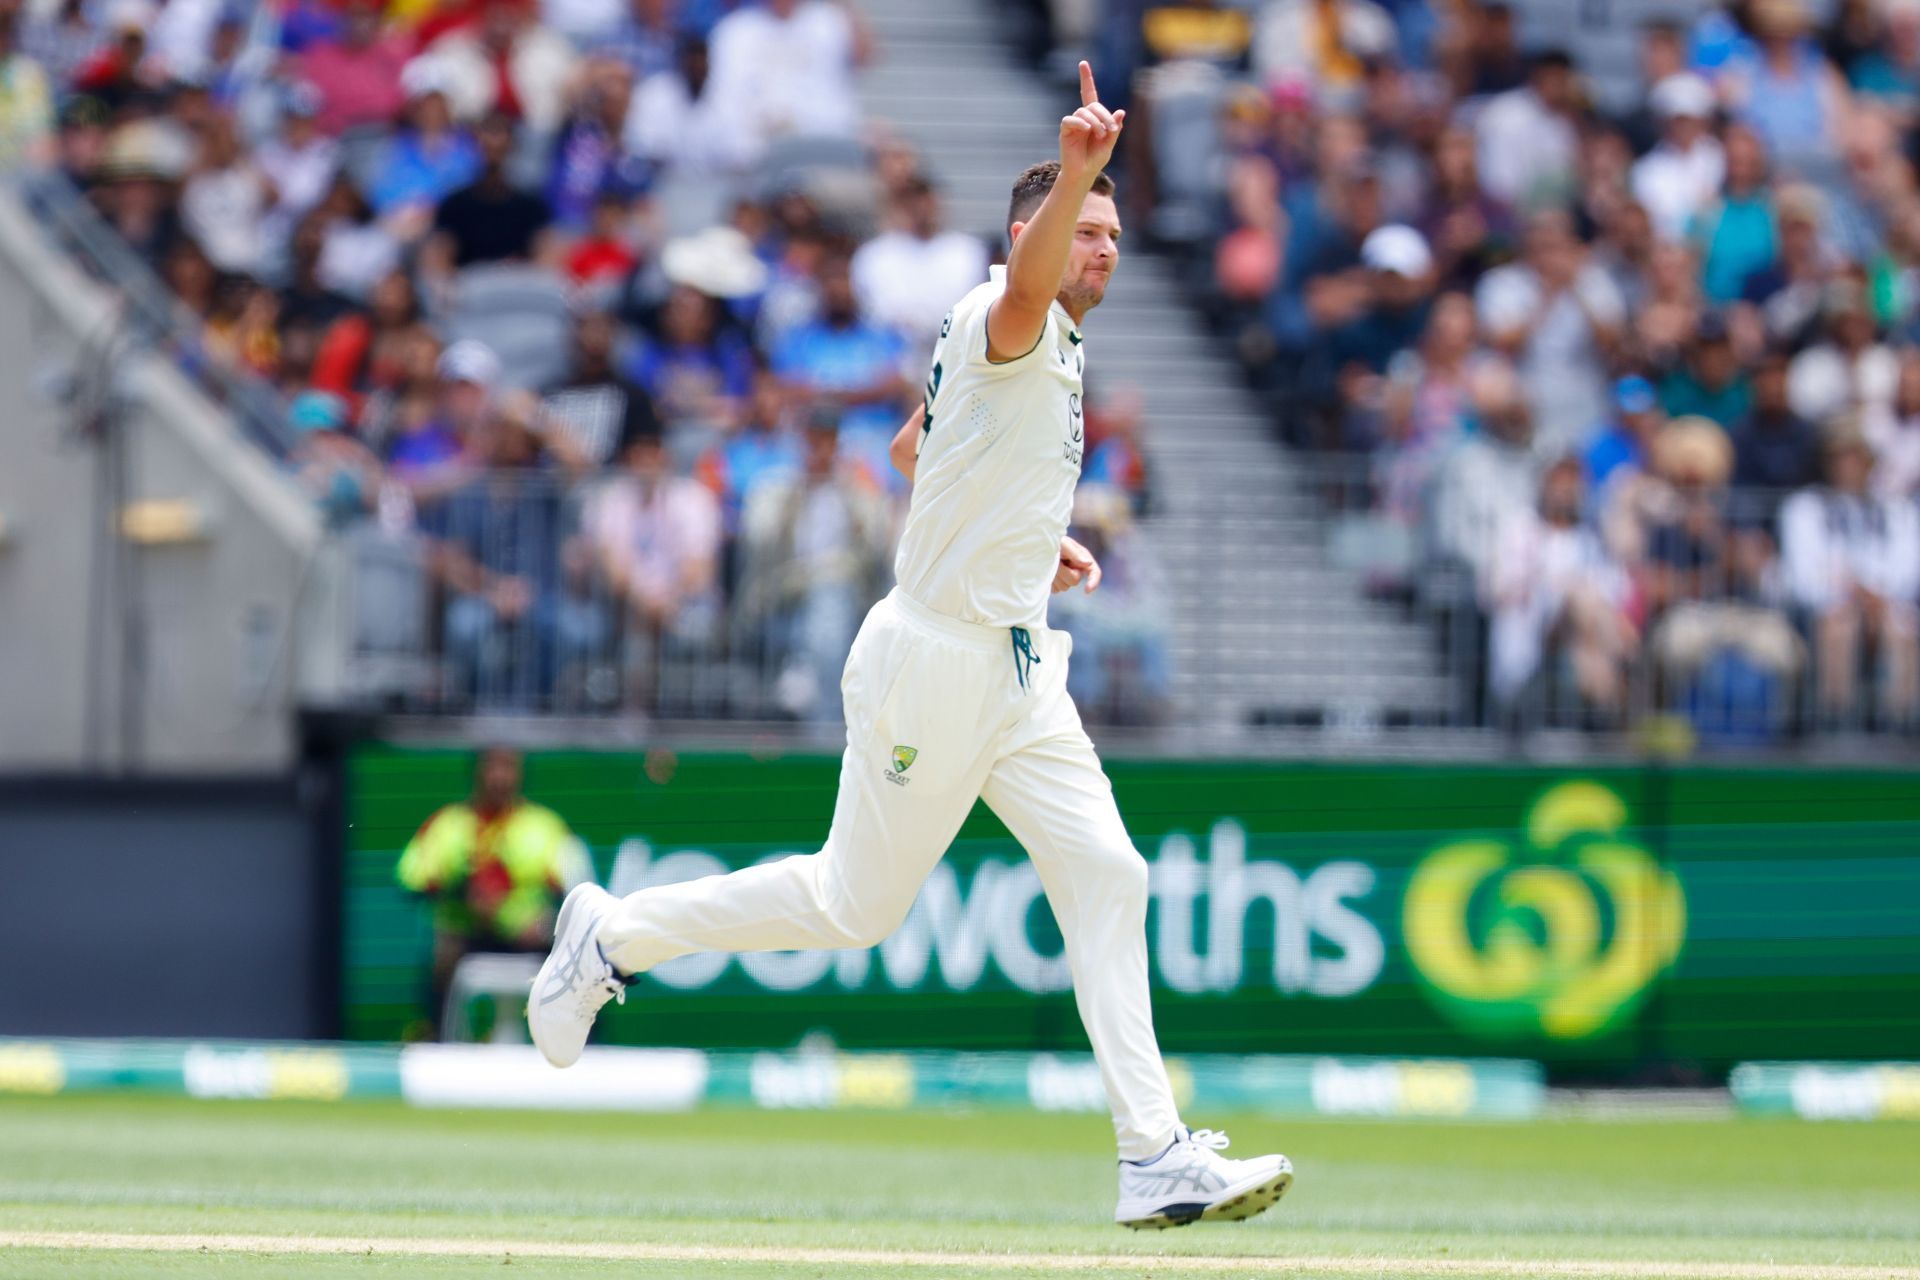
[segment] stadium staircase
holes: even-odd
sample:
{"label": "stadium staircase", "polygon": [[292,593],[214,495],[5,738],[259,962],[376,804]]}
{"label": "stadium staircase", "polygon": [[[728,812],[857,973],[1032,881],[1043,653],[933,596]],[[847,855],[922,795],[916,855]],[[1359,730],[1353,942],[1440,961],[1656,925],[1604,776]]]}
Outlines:
{"label": "stadium staircase", "polygon": [[[1368,598],[1358,577],[1330,563],[1328,524],[1302,464],[1280,445],[1236,366],[1181,298],[1171,265],[1134,244],[1090,333],[1090,381],[1097,395],[1131,383],[1144,394],[1155,507],[1146,524],[1169,591],[1176,724],[1189,727],[1196,749],[1231,750],[1296,726],[1310,728],[1321,751],[1329,746],[1323,727],[1349,730],[1364,743],[1381,724],[1434,724],[1448,718],[1451,693],[1429,632],[1394,606]],[[880,49],[861,86],[866,114],[915,143],[943,189],[950,224],[991,237],[1001,234],[1009,179],[1023,166],[1056,154],[1057,120],[1070,105],[1043,77],[1017,63],[992,0],[861,0]]]}

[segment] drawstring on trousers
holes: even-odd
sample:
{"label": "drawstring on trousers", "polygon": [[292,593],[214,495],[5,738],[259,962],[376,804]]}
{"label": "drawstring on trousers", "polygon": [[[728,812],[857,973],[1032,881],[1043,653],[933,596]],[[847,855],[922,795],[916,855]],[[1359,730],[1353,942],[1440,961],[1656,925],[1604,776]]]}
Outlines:
{"label": "drawstring on trousers", "polygon": [[1023,690],[1030,688],[1030,673],[1032,666],[1040,664],[1041,659],[1034,650],[1030,632],[1025,627],[1012,627],[1010,632],[1015,670],[1018,681]]}

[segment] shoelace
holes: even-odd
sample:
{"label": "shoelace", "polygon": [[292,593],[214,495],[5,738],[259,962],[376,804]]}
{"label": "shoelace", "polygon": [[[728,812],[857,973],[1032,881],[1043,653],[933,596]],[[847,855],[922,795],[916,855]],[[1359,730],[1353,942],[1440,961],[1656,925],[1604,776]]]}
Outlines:
{"label": "shoelace", "polygon": [[582,1012],[591,1015],[610,997],[618,1004],[624,1005],[626,986],[617,976],[610,975],[601,981],[584,985],[579,991],[579,1001]]}
{"label": "shoelace", "polygon": [[1224,1132],[1207,1129],[1188,1132],[1188,1141],[1195,1145],[1207,1147],[1216,1150],[1224,1150],[1230,1146],[1230,1140]]}

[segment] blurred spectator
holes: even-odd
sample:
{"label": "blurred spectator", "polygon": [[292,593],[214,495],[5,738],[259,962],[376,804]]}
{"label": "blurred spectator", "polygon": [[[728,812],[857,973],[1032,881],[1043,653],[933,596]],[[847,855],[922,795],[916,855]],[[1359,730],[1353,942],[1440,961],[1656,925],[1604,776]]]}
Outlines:
{"label": "blurred spectator", "polygon": [[1643,270],[1633,283],[1637,295],[1632,306],[1634,322],[1622,346],[1641,366],[1655,371],[1672,370],[1681,364],[1707,313],[1695,258],[1683,244],[1660,240],[1649,249]]}
{"label": "blurred spectator", "polygon": [[669,66],[647,73],[635,89],[623,128],[625,147],[637,156],[682,175],[704,175],[734,172],[746,168],[754,153],[752,140],[736,127],[730,108],[713,88],[709,50],[706,41],[688,37]]}
{"label": "blurred spectator", "polygon": [[662,427],[650,397],[645,391],[619,376],[613,361],[617,327],[611,314],[590,310],[578,316],[574,334],[574,364],[565,381],[547,391],[542,405],[548,421],[571,441],[574,450],[589,466],[601,467],[613,462],[620,442],[660,433]]}
{"label": "blurred spectator", "polygon": [[1572,193],[1579,147],[1578,125],[1575,114],[1579,91],[1571,58],[1564,51],[1552,50],[1533,55],[1526,85],[1498,94],[1481,112],[1475,126],[1482,186],[1491,196],[1517,208],[1531,210],[1564,204]]}
{"label": "blurred spectator", "polygon": [[1425,330],[1431,302],[1433,259],[1424,237],[1410,227],[1396,224],[1375,228],[1361,245],[1360,262],[1365,271],[1365,300],[1354,318],[1328,335],[1334,358],[1342,371],[1353,365],[1373,373],[1383,372],[1395,352],[1415,345]]}
{"label": "blurred spectator", "polygon": [[1389,13],[1373,0],[1268,0],[1261,7],[1252,49],[1253,67],[1266,83],[1301,82],[1317,100],[1339,109],[1353,104],[1362,87],[1367,63],[1389,59],[1394,53],[1398,35]]}
{"label": "blurred spectator", "polygon": [[1759,308],[1768,340],[1797,347],[1810,340],[1820,319],[1822,306],[1839,264],[1820,238],[1825,202],[1816,188],[1798,184],[1782,188],[1775,197],[1777,254],[1772,262],[1748,274],[1741,291],[1744,301]]}
{"label": "blurred spectator", "polygon": [[354,299],[365,299],[376,283],[390,275],[401,263],[401,245],[374,216],[372,209],[350,178],[340,174],[315,212],[321,228],[321,245],[315,272],[317,279],[326,287]]}
{"label": "blurred spectator", "polygon": [[381,31],[382,7],[379,0],[345,0],[338,32],[314,38],[297,57],[298,75],[318,92],[322,104],[316,118],[322,132],[336,136],[356,127],[385,127],[399,114],[407,96],[402,85],[402,71],[411,55],[405,39],[396,33]]}
{"label": "blurred spectator", "polygon": [[1249,157],[1235,163],[1227,183],[1228,228],[1216,244],[1214,255],[1215,282],[1222,298],[1237,309],[1255,305],[1272,293],[1279,281],[1284,267],[1284,249],[1290,227],[1279,200],[1279,179],[1275,165],[1265,157]]}
{"label": "blurred spectator", "polygon": [[1885,243],[1874,255],[1868,268],[1874,315],[1878,326],[1908,343],[1920,339],[1920,260],[1920,198],[1911,198],[1904,201],[1890,219]]}
{"label": "blurred spectator", "polygon": [[902,190],[897,208],[903,225],[865,242],[851,259],[851,276],[863,311],[873,322],[899,330],[920,349],[930,352],[947,310],[987,276],[987,250],[979,238],[956,231],[943,231],[939,196],[930,180],[917,174]]}
{"label": "blurred spectator", "polygon": [[[508,699],[526,705],[555,691],[603,643],[608,622],[567,562],[568,517],[554,464],[563,460],[535,430],[532,403],[504,398],[479,410],[478,424],[466,433],[465,456],[476,470],[453,474],[451,488],[421,496],[418,523],[433,544],[430,566],[446,593],[443,629],[446,671],[445,692],[456,704],[476,696]],[[457,361],[462,343],[448,350]]]}
{"label": "blurred spectator", "polygon": [[1758,133],[1772,153],[1796,173],[1818,170],[1835,145],[1845,97],[1844,82],[1807,37],[1812,23],[1802,0],[1751,0],[1747,13],[1754,37],[1722,76],[1722,90],[1738,115]]}
{"label": "blurred spectator", "polygon": [[277,375],[280,349],[279,298],[276,292],[244,276],[225,276],[216,289],[213,308],[207,319],[203,335],[205,351],[216,363],[227,368],[245,370],[269,381]]}
{"label": "blurred spectator", "polygon": [[1751,384],[1743,368],[1724,314],[1709,312],[1701,316],[1682,363],[1660,383],[1661,404],[1670,417],[1703,417],[1726,429],[1746,417],[1751,401]]}
{"label": "blurred spectator", "polygon": [[1583,518],[1584,469],[1576,459],[1561,459],[1545,470],[1537,506],[1514,514],[1497,537],[1485,594],[1492,621],[1489,633],[1489,688],[1500,706],[1515,705],[1556,642],[1563,644],[1583,704],[1611,720],[1624,711],[1626,665],[1637,647],[1638,635],[1628,615],[1630,581]]}
{"label": "blurred spectator", "polygon": [[1531,402],[1542,455],[1583,447],[1583,436],[1603,415],[1607,401],[1608,361],[1626,320],[1623,303],[1606,273],[1586,255],[1566,214],[1557,210],[1535,214],[1529,222],[1524,253],[1520,261],[1492,270],[1481,280],[1475,297],[1481,323],[1492,346],[1516,361]]}
{"label": "blurred spectator", "polygon": [[588,229],[573,245],[566,258],[566,273],[574,284],[588,288],[604,285],[617,285],[627,280],[638,266],[640,258],[630,238],[628,227],[633,207],[623,192],[608,188],[595,197]]}
{"label": "blurred spectator", "polygon": [[1642,25],[1638,47],[1639,82],[1629,110],[1617,119],[1634,153],[1643,156],[1655,148],[1665,134],[1668,121],[1655,99],[1655,89],[1670,78],[1687,72],[1689,64],[1685,34],[1680,24],[1672,20],[1657,18]]}
{"label": "blurred spectator", "polygon": [[1150,473],[1142,442],[1145,411],[1144,396],[1139,388],[1129,385],[1112,395],[1095,396],[1089,391],[1086,421],[1087,460],[1080,483],[1110,486],[1126,496],[1134,515],[1142,515],[1151,508]]}
{"label": "blurred spectator", "polygon": [[1892,112],[1905,128],[1912,128],[1916,118],[1916,85],[1920,85],[1920,8],[1904,3],[1881,6],[1853,3],[1848,8],[1875,29],[1875,35],[1867,39],[1851,38],[1843,59],[1840,49],[1830,51],[1858,97]]}
{"label": "blurred spectator", "polygon": [[262,141],[253,151],[254,166],[271,187],[272,207],[261,230],[269,253],[278,254],[287,244],[299,222],[326,197],[340,165],[340,149],[337,141],[318,130],[317,115],[323,103],[319,91],[311,84],[295,83],[285,90],[279,133]]}
{"label": "blurred spectator", "polygon": [[1712,89],[1702,78],[1688,72],[1672,75],[1654,86],[1649,100],[1662,121],[1661,141],[1633,166],[1632,194],[1647,209],[1660,236],[1671,239],[1684,235],[1692,219],[1706,208],[1719,193],[1725,176],[1725,154],[1710,129],[1715,102]]}
{"label": "blurred spectator", "polygon": [[327,237],[319,220],[308,218],[295,230],[288,248],[288,263],[280,291],[280,321],[287,328],[312,328],[316,336],[354,308],[350,300],[329,289],[321,278],[321,252]]}
{"label": "blurred spectator", "polygon": [[1776,258],[1775,228],[1776,216],[1768,181],[1767,158],[1763,143],[1751,129],[1732,124],[1723,133],[1725,176],[1720,195],[1694,218],[1687,233],[1701,255],[1703,285],[1710,300],[1723,305],[1740,297],[1750,275],[1766,269]]}
{"label": "blurred spectator", "polygon": [[366,516],[375,505],[380,479],[380,466],[373,454],[347,431],[347,406],[340,398],[326,392],[308,391],[293,399],[288,422],[300,436],[289,461],[298,482],[318,504],[330,526],[343,526]]}
{"label": "blurred spectator", "polygon": [[1738,488],[1775,492],[1771,494],[1747,495],[1747,501],[1758,501],[1769,518],[1780,492],[1813,483],[1818,478],[1820,451],[1818,432],[1810,422],[1793,411],[1788,396],[1788,360],[1784,352],[1772,348],[1763,354],[1753,376],[1752,410],[1738,421],[1731,434],[1735,453],[1734,483]]}
{"label": "blurred spectator", "polygon": [[89,190],[101,175],[98,170],[110,144],[109,115],[106,105],[96,98],[85,95],[75,95],[67,98],[61,109],[55,138],[53,163],[60,173],[78,189]]}
{"label": "blurred spectator", "polygon": [[1640,375],[1629,375],[1615,382],[1613,393],[1613,413],[1588,446],[1583,460],[1586,481],[1595,492],[1601,490],[1621,467],[1646,470],[1655,438],[1666,420],[1652,384]]}
{"label": "blurred spectator", "polygon": [[1768,554],[1764,538],[1737,531],[1728,521],[1726,485],[1733,467],[1732,445],[1720,427],[1705,418],[1689,417],[1673,421],[1657,438],[1655,462],[1660,484],[1648,490],[1641,587],[1647,601],[1649,639],[1670,706],[1698,696],[1696,682],[1710,667],[1718,684],[1751,692],[1742,712],[1762,715],[1790,704],[1785,688],[1804,660],[1801,642],[1784,616],[1770,605],[1763,581]]}
{"label": "blurred spectator", "polygon": [[1486,365],[1475,373],[1471,389],[1474,432],[1458,442],[1441,461],[1432,497],[1433,547],[1436,552],[1469,568],[1476,583],[1489,582],[1500,533],[1534,506],[1541,468],[1527,399],[1511,366],[1502,363]]}
{"label": "blurred spectator", "polygon": [[[500,373],[498,359],[491,349],[474,340],[463,340],[447,348],[438,358],[438,402],[432,417],[417,421],[404,419],[397,424],[399,431],[387,441],[387,463],[397,478],[431,488],[444,481],[454,464],[470,451],[477,454],[487,445],[504,454],[519,442],[502,433],[493,441],[482,441],[483,430],[493,409],[494,389]],[[478,529],[471,536],[480,537]]]}
{"label": "blurred spectator", "polygon": [[576,63],[573,48],[565,36],[542,25],[531,0],[476,0],[472,4],[443,6],[421,29],[422,56],[436,67],[456,117],[470,121],[497,110],[540,136],[551,136],[561,121],[568,89],[575,79]]}
{"label": "blurred spectator", "polygon": [[440,65],[425,57],[409,63],[401,77],[408,97],[405,124],[390,142],[367,195],[392,234],[405,243],[415,240],[432,225],[435,207],[450,194],[474,180],[481,170],[482,156],[472,137],[453,120],[447,96],[447,75]]}
{"label": "blurred spectator", "polygon": [[589,34],[579,41],[584,52],[596,56],[610,57],[624,64],[638,83],[644,83],[647,77],[673,69],[682,35],[676,12],[679,7],[677,0],[626,0],[615,9],[617,18],[609,27]]}
{"label": "blurred spectator", "polygon": [[822,265],[819,275],[821,315],[787,334],[771,352],[771,366],[794,389],[839,413],[844,448],[880,469],[888,443],[900,425],[912,388],[905,374],[906,345],[896,333],[878,326],[861,314],[846,256],[832,255]]}
{"label": "blurred spectator", "polygon": [[741,422],[702,456],[697,469],[701,479],[721,500],[727,535],[738,536],[746,499],[760,486],[801,470],[803,446],[798,432],[792,426],[787,394],[779,379],[765,370],[755,373],[751,398]]}
{"label": "blurred spectator", "polygon": [[1836,280],[1828,287],[1823,305],[1820,338],[1796,355],[1789,369],[1789,396],[1795,412],[1813,421],[1824,421],[1840,413],[1864,412],[1870,415],[1881,412],[1893,397],[1898,377],[1898,360],[1892,350],[1878,339],[1865,288],[1853,280]]}
{"label": "blurred spectator", "polygon": [[736,9],[717,24],[711,34],[711,91],[727,108],[751,158],[756,158],[771,141],[788,136],[851,136],[859,116],[852,71],[867,58],[869,45],[863,27],[851,10],[834,0],[761,0]]}
{"label": "blurred spectator", "polygon": [[79,71],[97,56],[110,38],[110,31],[94,20],[87,0],[55,0],[54,4],[20,5],[15,32],[21,51],[35,62],[53,87],[62,88],[73,84]]}
{"label": "blurred spectator", "polygon": [[10,167],[23,161],[42,166],[53,159],[54,94],[47,73],[31,55],[20,49],[18,5],[0,9],[0,167]]}
{"label": "blurred spectator", "polygon": [[1841,417],[1829,424],[1824,438],[1825,484],[1791,496],[1781,509],[1782,550],[1788,590],[1795,605],[1809,614],[1814,630],[1819,711],[1829,719],[1852,722],[1857,706],[1857,679],[1863,656],[1874,655],[1883,669],[1878,684],[1881,711],[1889,724],[1910,725],[1920,708],[1920,642],[1916,630],[1916,598],[1920,596],[1920,511],[1911,500],[1886,501],[1869,491],[1873,451],[1853,418]]}
{"label": "blurred spectator", "polygon": [[1167,714],[1172,684],[1167,642],[1165,586],[1150,546],[1140,534],[1124,492],[1106,485],[1083,481],[1075,495],[1072,532],[1102,566],[1099,590],[1089,594],[1077,587],[1052,596],[1051,617],[1072,635],[1074,649],[1067,677],[1076,705],[1089,720],[1111,723],[1152,723]]}
{"label": "blurred spectator", "polygon": [[545,200],[514,188],[506,167],[515,145],[512,121],[497,111],[488,115],[474,131],[483,167],[473,182],[451,192],[438,204],[433,221],[433,234],[422,250],[422,274],[443,279],[453,272],[478,263],[532,260],[551,215]]}
{"label": "blurred spectator", "polygon": [[155,14],[150,0],[110,0],[105,10],[105,24],[112,34],[74,74],[73,88],[99,99],[116,112],[158,87],[157,69],[148,64],[148,36]]}
{"label": "blurred spectator", "polygon": [[651,687],[646,676],[675,654],[705,652],[718,640],[721,521],[717,499],[699,482],[672,474],[662,436],[644,430],[620,443],[621,474],[594,496],[582,518],[596,567],[629,620],[631,690]]}
{"label": "blurred spectator", "polygon": [[633,380],[649,393],[667,423],[696,423],[715,428],[733,420],[751,385],[752,355],[746,343],[734,329],[721,327],[721,309],[716,300],[689,285],[673,286],[660,310],[656,328],[628,372]]}
{"label": "blurred spectator", "polygon": [[402,886],[434,901],[433,1015],[439,1018],[449,982],[460,959],[474,952],[541,952],[548,947],[559,900],[569,888],[592,875],[584,850],[558,814],[521,796],[523,765],[518,752],[496,746],[480,754],[471,798],[444,806],[427,819],[405,847],[395,872]]}
{"label": "blurred spectator", "polygon": [[220,271],[251,276],[260,273],[269,255],[265,241],[266,215],[272,200],[272,186],[246,153],[232,119],[216,115],[204,133],[199,163],[181,191],[180,208],[185,227]]}
{"label": "blurred spectator", "polygon": [[394,271],[374,287],[368,306],[338,317],[326,330],[314,360],[311,378],[313,388],[332,392],[353,405],[371,393],[397,389],[406,378],[410,349],[424,340],[438,357],[438,344],[422,318],[412,281],[404,272]]}
{"label": "blurred spectator", "polygon": [[1469,99],[1484,99],[1520,88],[1526,82],[1530,64],[1520,48],[1513,6],[1503,0],[1467,0],[1458,6],[1457,16],[1465,29],[1464,74],[1455,73],[1455,88],[1460,96]]}
{"label": "blurred spectator", "polygon": [[1910,347],[1901,352],[1896,392],[1891,404],[1880,408],[1869,407],[1863,415],[1863,429],[1877,460],[1872,472],[1875,491],[1887,502],[1911,502],[1920,497],[1920,351]]}
{"label": "blurred spectator", "polygon": [[1888,228],[1890,218],[1913,193],[1913,165],[1903,153],[1900,138],[1885,113],[1868,106],[1857,106],[1846,119],[1841,154],[1843,173],[1839,179],[1829,179],[1824,189],[1831,203],[1829,229],[1837,250],[1852,262],[1866,262],[1873,258]]}
{"label": "blurred spectator", "polygon": [[791,715],[821,723],[840,720],[839,677],[867,604],[884,590],[892,530],[882,491],[871,473],[856,461],[842,457],[832,411],[816,410],[806,426],[801,468],[766,473],[748,493],[741,519],[743,573],[740,606],[746,619],[764,618],[780,673],[774,685],[775,700]]}
{"label": "blurred spectator", "polygon": [[1434,144],[1432,173],[1419,223],[1436,259],[1439,280],[1449,287],[1463,287],[1512,254],[1518,234],[1512,208],[1484,191],[1479,179],[1477,154],[1472,133],[1456,125],[1443,129]]}
{"label": "blurred spectator", "polygon": [[555,222],[568,232],[578,232],[588,226],[597,197],[610,190],[631,197],[645,186],[639,162],[623,152],[621,141],[632,93],[631,74],[622,62],[600,58],[583,65],[554,145],[546,192]]}

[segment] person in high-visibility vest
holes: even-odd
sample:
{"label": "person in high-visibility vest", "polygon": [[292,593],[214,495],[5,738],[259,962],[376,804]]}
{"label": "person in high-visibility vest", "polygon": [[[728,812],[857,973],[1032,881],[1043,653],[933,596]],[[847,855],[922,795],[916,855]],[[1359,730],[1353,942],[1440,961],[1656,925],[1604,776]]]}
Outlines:
{"label": "person in high-visibility vest", "polygon": [[550,944],[557,904],[565,890],[591,876],[583,846],[555,811],[525,799],[521,793],[523,769],[520,753],[496,746],[481,753],[470,798],[441,807],[421,826],[403,852],[396,871],[401,886],[432,900],[434,931],[432,1018],[437,1026],[447,986],[460,959],[473,952],[541,952]]}

